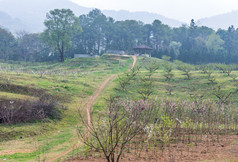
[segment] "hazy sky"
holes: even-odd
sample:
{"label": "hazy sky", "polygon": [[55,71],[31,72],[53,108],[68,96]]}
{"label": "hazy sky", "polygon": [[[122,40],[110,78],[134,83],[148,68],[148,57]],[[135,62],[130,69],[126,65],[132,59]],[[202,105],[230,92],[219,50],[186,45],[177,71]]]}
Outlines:
{"label": "hazy sky", "polygon": [[103,9],[115,10],[119,10],[124,9],[122,10],[137,11],[147,11],[156,13],[161,14],[167,17],[176,19],[185,22],[189,22],[193,18],[196,20],[200,18],[208,17],[233,11],[238,9],[238,0],[70,0],[82,6]]}

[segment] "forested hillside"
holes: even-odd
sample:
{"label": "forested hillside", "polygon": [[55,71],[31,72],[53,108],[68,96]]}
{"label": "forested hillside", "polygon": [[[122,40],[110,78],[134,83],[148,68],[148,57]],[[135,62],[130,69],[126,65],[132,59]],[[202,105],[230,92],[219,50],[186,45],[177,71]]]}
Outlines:
{"label": "forested hillside", "polygon": [[[77,29],[73,27],[69,38],[67,36],[67,48],[64,48],[64,58],[72,58],[76,54],[81,53],[102,54],[110,50],[124,51],[129,54],[133,54],[133,46],[144,44],[153,48],[152,56],[155,57],[160,58],[164,55],[170,56],[172,60],[180,60],[184,62],[195,64],[218,62],[223,63],[236,63],[238,60],[238,31],[234,26],[230,26],[227,30],[220,29],[216,31],[205,26],[198,26],[193,19],[189,26],[184,25],[177,28],[172,28],[164,24],[159,20],[154,20],[152,24],[145,24],[139,21],[132,20],[116,21],[110,17],[106,17],[99,9],[95,9],[87,14],[76,17],[72,14],[76,19]],[[15,35],[4,29],[0,29],[0,59],[4,60],[27,61],[58,61],[60,52],[51,42],[45,40],[52,40],[48,37],[44,37],[45,33],[49,27],[46,26],[46,31],[42,33],[34,34],[26,32],[19,32]],[[47,17],[45,22],[49,21],[49,17]]]}

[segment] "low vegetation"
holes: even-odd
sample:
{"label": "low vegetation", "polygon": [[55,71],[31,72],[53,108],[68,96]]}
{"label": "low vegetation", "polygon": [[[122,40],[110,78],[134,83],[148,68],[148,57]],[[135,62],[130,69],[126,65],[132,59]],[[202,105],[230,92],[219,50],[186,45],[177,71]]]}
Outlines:
{"label": "low vegetation", "polygon": [[[122,161],[127,158],[138,159],[144,157],[146,161],[150,158],[168,160],[180,160],[180,156],[174,156],[170,151],[179,152],[178,145],[188,149],[183,150],[178,154],[189,153],[190,148],[203,146],[206,152],[214,145],[222,146],[225,138],[231,138],[238,133],[238,99],[238,82],[230,77],[238,74],[235,68],[229,76],[216,68],[220,65],[213,64],[197,66],[188,64],[178,61],[171,62],[167,56],[161,59],[139,57],[135,67],[130,70],[131,58],[109,55],[98,58],[91,58],[67,60],[62,64],[41,64],[29,65],[24,68],[20,65],[10,64],[1,64],[2,68],[1,89],[0,95],[1,99],[0,115],[1,115],[0,133],[2,149],[7,149],[7,141],[19,138],[25,142],[31,137],[35,136],[38,146],[30,153],[7,155],[0,155],[1,159],[21,160],[25,161],[49,159],[53,154],[63,152],[78,140],[86,144],[70,152],[69,160],[75,159],[102,158],[108,161]],[[91,115],[92,120],[88,123],[84,106],[88,96],[92,95],[98,84],[114,74],[120,74],[102,92],[93,107]],[[81,107],[80,118],[77,117],[79,107]],[[78,136],[74,133],[77,129]],[[42,70],[46,72],[42,76]],[[57,136],[54,132],[58,131]]]}
{"label": "low vegetation", "polygon": [[64,108],[60,105],[59,105],[55,99],[48,95],[45,95],[40,97],[37,101],[32,101],[28,100],[24,101],[18,100],[1,100],[0,103],[0,123],[10,125],[22,123],[39,122],[48,119],[56,120],[60,120],[62,117]]}
{"label": "low vegetation", "polygon": [[[64,64],[58,63],[28,63],[20,62],[0,63],[1,70],[0,87],[0,91],[1,113],[0,118],[1,122],[0,127],[0,159],[7,159],[13,161],[35,161],[47,159],[58,153],[63,152],[72,146],[77,140],[77,136],[75,136],[75,130],[79,121],[77,116],[78,108],[86,103],[88,99],[105,79],[110,75],[128,71],[132,63],[131,57],[114,56],[110,55],[106,55],[99,58],[80,58],[69,60],[65,60]],[[19,153],[11,154],[14,150]],[[32,150],[28,153],[23,150]],[[5,154],[4,151],[9,152],[9,154]],[[15,141],[13,144],[9,141]],[[24,152],[21,155],[21,150]]]}
{"label": "low vegetation", "polygon": [[[177,28],[170,28],[159,20],[155,20],[150,24],[146,24],[133,20],[117,21],[105,16],[99,9],[94,9],[87,14],[76,17],[70,9],[55,9],[47,13],[44,32],[37,34],[33,34],[22,31],[14,35],[10,32],[0,27],[0,160],[19,161],[45,161],[51,159],[58,160],[56,155],[62,155],[67,160],[82,158],[101,158],[109,162],[122,161],[127,158],[134,161],[143,159],[147,161],[154,159],[164,161],[180,161],[191,156],[182,155],[185,149],[179,149],[179,146],[186,148],[186,153],[190,154],[190,148],[202,145],[207,150],[200,152],[205,155],[212,146],[225,147],[221,142],[226,138],[233,139],[227,143],[237,143],[238,127],[238,67],[237,63],[238,57],[238,30],[231,26],[226,30],[220,29],[216,31],[210,28],[197,25],[192,18],[189,26],[185,25]],[[108,51],[115,53],[132,53],[133,46],[143,44],[152,47],[150,55],[157,58],[140,57],[136,65],[131,68],[132,58],[128,56],[104,54]],[[76,53],[83,53],[96,57],[72,59]],[[181,156],[177,157],[170,151],[179,152]],[[232,151],[229,158],[237,158]],[[84,145],[76,144],[79,139]],[[67,157],[68,152],[73,157]],[[185,159],[189,161],[194,161],[194,159]]]}
{"label": "low vegetation", "polygon": [[[216,65],[203,65],[199,67],[187,64],[177,61],[175,63],[169,62],[165,57],[163,60],[140,58],[138,64],[141,67],[134,74],[135,68],[123,75],[128,84],[124,90],[120,92],[120,88],[112,93],[110,99],[105,101],[108,105],[104,108],[96,103],[92,123],[88,124],[81,115],[82,122],[81,124],[86,130],[78,129],[80,139],[86,144],[86,150],[82,152],[81,156],[85,155],[102,156],[109,162],[119,161],[125,159],[129,156],[140,160],[144,154],[150,154],[151,158],[168,160],[179,159],[171,154],[167,155],[167,151],[172,149],[176,152],[176,148],[171,148],[171,146],[183,145],[183,147],[195,147],[205,143],[206,152],[214,145],[223,141],[226,136],[231,136],[238,133],[238,102],[237,98],[238,94],[237,83],[232,80],[229,76],[216,70]],[[163,74],[173,74],[172,79],[167,79]],[[116,82],[118,87],[121,87],[121,75]],[[127,73],[134,73],[133,78]],[[238,73],[234,70],[233,73]],[[184,79],[183,75],[187,76]]]}

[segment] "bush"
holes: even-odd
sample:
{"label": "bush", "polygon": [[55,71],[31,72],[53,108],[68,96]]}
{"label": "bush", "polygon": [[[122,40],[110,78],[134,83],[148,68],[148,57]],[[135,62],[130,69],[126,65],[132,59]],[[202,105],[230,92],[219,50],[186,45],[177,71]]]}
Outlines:
{"label": "bush", "polygon": [[157,61],[153,60],[145,60],[144,62],[144,66],[146,70],[148,70],[151,75],[157,71],[160,67],[160,65]]}
{"label": "bush", "polygon": [[166,81],[169,81],[173,78],[174,74],[172,73],[173,69],[173,68],[172,64],[168,63],[164,63],[163,65],[164,71],[164,75],[163,75],[166,79]]}
{"label": "bush", "polygon": [[43,95],[34,105],[35,108],[39,110],[42,109],[45,115],[45,117],[53,120],[60,120],[62,118],[63,110],[65,110],[65,108],[58,103],[56,99],[55,99],[49,95]]}
{"label": "bush", "polygon": [[224,64],[218,64],[216,65],[217,69],[222,71],[222,73],[226,73],[229,77],[231,73],[231,72],[237,69],[237,65],[235,64],[226,65]]}
{"label": "bush", "polygon": [[37,89],[32,87],[24,86],[19,85],[11,84],[8,82],[6,83],[0,83],[0,91],[14,93],[26,95],[36,96],[37,97],[43,94],[45,94],[45,90],[41,89]]}
{"label": "bush", "polygon": [[184,64],[186,63],[180,65],[179,64],[178,69],[184,72],[183,76],[184,74],[187,78],[185,79],[190,80],[191,78],[191,71],[195,69],[194,68],[192,65],[188,64]]}
{"label": "bush", "polygon": [[83,126],[86,130],[86,132],[78,128],[78,133],[80,138],[83,143],[92,149],[97,150],[103,152],[104,156],[108,162],[113,162],[117,161],[117,162],[121,159],[122,153],[126,150],[126,145],[132,141],[135,137],[143,132],[148,124],[154,121],[155,117],[154,117],[158,112],[157,105],[153,102],[151,103],[147,101],[142,100],[138,101],[126,100],[111,98],[109,101],[108,106],[106,106],[103,112],[99,112],[94,116],[95,118],[91,122],[85,121],[83,116],[84,115],[80,114],[80,119],[81,117]]}
{"label": "bush", "polygon": [[12,124],[23,123],[27,123],[39,121],[44,121],[42,120],[47,119],[58,120],[62,118],[62,116],[64,108],[60,105],[52,97],[48,95],[43,95],[45,96],[40,97],[38,101],[34,101],[10,100],[4,100],[0,101],[0,123],[12,125]]}

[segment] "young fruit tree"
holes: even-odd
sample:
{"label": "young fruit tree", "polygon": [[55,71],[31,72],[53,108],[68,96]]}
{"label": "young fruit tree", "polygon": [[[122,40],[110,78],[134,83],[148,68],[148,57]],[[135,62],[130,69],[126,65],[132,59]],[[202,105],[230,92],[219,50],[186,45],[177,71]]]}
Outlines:
{"label": "young fruit tree", "polygon": [[60,61],[64,63],[64,57],[66,49],[67,51],[71,46],[71,39],[72,39],[74,35],[79,34],[82,30],[80,26],[79,25],[79,20],[70,9],[56,9],[47,13],[45,22],[44,23],[47,29],[43,32],[42,37],[45,42],[54,50],[58,51],[60,55]]}
{"label": "young fruit tree", "polygon": [[183,76],[184,74],[187,78],[185,79],[190,80],[191,80],[192,70],[194,70],[194,67],[192,65],[188,64],[184,64],[186,63],[179,65],[178,69],[182,71],[184,73]]}
{"label": "young fruit tree", "polygon": [[108,162],[113,162],[117,161],[118,162],[121,158],[122,154],[125,149],[127,144],[134,140],[134,138],[144,131],[147,125],[152,122],[155,118],[158,109],[156,105],[147,101],[141,100],[139,101],[123,100],[111,98],[107,107],[105,107],[104,111],[96,113],[91,122],[90,123],[82,117],[84,116],[80,113],[80,117],[82,120],[82,124],[85,129],[78,129],[78,133],[80,138],[82,142],[94,150],[101,151]]}

